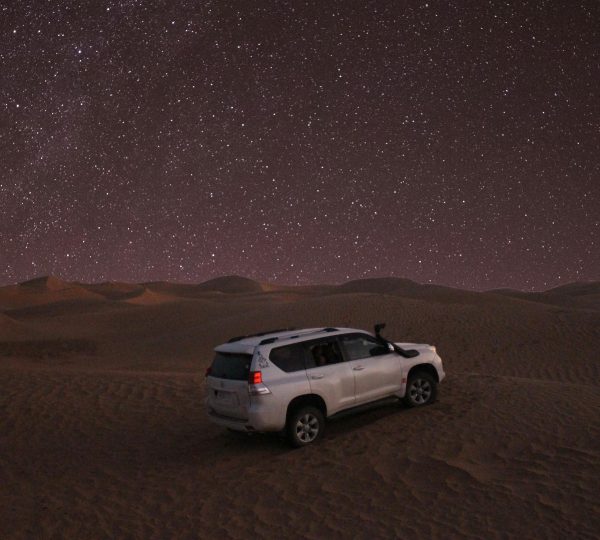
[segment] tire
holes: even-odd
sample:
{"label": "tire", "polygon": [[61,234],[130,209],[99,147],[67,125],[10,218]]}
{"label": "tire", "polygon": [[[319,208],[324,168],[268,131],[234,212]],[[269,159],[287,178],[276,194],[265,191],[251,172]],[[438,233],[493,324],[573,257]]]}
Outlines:
{"label": "tire", "polygon": [[431,404],[437,399],[437,384],[434,378],[427,372],[420,371],[411,375],[408,380],[406,388],[406,393],[403,402],[409,407],[419,407]]}
{"label": "tire", "polygon": [[317,408],[313,406],[304,406],[299,408],[290,415],[286,427],[287,437],[290,444],[295,448],[306,446],[313,443],[321,437],[324,431],[325,423],[323,413]]}

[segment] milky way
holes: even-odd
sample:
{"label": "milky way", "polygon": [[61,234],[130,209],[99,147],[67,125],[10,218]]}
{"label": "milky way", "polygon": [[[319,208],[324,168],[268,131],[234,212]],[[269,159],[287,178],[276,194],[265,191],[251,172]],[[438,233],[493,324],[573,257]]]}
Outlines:
{"label": "milky way", "polygon": [[0,285],[46,274],[82,281],[200,281],[228,273],[290,284],[337,282],[364,277],[394,276],[473,289],[503,287],[541,289],[575,280],[600,279],[600,3],[567,1],[334,2],[186,1],[6,1],[0,2]]}

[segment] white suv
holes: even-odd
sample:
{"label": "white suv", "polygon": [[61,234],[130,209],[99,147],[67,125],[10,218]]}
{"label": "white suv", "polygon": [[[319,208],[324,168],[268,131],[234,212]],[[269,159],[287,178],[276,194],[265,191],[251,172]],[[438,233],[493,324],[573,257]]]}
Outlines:
{"label": "white suv", "polygon": [[408,406],[415,407],[432,403],[436,397],[437,384],[444,378],[443,366],[434,346],[423,344],[391,343],[379,334],[385,324],[375,325],[375,334],[351,328],[317,328],[298,330],[281,330],[234,338],[215,348],[216,356],[207,371],[207,402],[209,418],[215,423],[236,431],[255,432],[285,431],[292,445],[301,446],[311,443],[323,434],[325,419],[344,411],[395,396],[403,399]]}

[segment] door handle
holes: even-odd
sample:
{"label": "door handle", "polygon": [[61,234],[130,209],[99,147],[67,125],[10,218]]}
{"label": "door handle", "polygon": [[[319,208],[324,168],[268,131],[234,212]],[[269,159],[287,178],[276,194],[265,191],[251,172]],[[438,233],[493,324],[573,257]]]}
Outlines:
{"label": "door handle", "polygon": [[311,375],[311,379],[320,379],[324,378],[324,375],[322,374],[318,375]]}
{"label": "door handle", "polygon": [[353,370],[358,371],[360,371],[366,369],[362,366],[357,366],[353,368]]}

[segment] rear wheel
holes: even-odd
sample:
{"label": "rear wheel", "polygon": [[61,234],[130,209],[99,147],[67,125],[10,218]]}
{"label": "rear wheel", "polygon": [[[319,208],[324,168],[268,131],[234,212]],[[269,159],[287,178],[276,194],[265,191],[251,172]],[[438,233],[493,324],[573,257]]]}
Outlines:
{"label": "rear wheel", "polygon": [[407,384],[406,392],[403,402],[410,407],[418,407],[433,403],[437,396],[437,384],[434,378],[429,373],[423,372],[417,372],[409,377]]}
{"label": "rear wheel", "polygon": [[314,442],[321,436],[324,430],[324,417],[322,413],[318,408],[311,406],[305,406],[299,408],[289,416],[286,428],[288,439],[291,445],[295,447],[300,447],[305,446]]}

